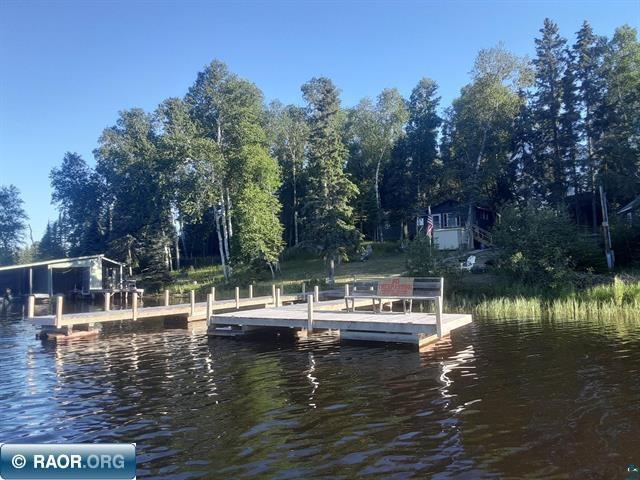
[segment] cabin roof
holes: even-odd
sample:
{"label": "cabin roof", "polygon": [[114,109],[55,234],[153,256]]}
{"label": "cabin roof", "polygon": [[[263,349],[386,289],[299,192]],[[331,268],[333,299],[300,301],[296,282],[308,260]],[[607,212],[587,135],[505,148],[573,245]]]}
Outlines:
{"label": "cabin roof", "polygon": [[101,254],[98,255],[92,255],[69,258],[55,259],[36,262],[0,267],[0,272],[5,271],[18,269],[52,265],[56,264],[72,262],[78,262],[96,259],[100,259],[101,261],[123,266],[126,264],[108,258]]}
{"label": "cabin roof", "polygon": [[637,197],[632,201],[620,209],[616,212],[620,215],[628,213],[636,209],[640,208],[640,195]]}

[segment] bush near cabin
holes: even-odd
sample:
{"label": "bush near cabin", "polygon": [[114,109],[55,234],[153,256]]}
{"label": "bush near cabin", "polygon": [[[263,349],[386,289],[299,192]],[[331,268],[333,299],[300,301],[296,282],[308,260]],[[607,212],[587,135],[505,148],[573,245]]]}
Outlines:
{"label": "bush near cabin", "polygon": [[524,282],[556,289],[564,289],[572,284],[574,271],[601,271],[606,267],[596,238],[579,232],[566,212],[539,206],[527,205],[525,206],[508,206],[501,212],[501,222],[494,230],[494,243],[503,253],[498,260],[498,267],[508,274]]}

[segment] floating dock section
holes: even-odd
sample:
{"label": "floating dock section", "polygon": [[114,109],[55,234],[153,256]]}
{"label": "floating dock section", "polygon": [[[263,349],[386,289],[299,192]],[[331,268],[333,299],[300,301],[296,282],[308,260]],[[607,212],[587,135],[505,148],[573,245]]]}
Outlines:
{"label": "floating dock section", "polygon": [[[237,311],[212,315],[208,322],[208,336],[236,336],[250,334],[257,334],[266,330],[288,328],[303,336],[320,331],[338,331],[341,339],[347,340],[411,344],[419,348],[434,342],[456,329],[472,322],[472,315],[466,314],[423,313],[414,312],[410,313],[392,312],[378,313],[371,311],[357,310],[352,312],[346,311],[344,299],[325,302],[315,302],[310,298],[307,303],[260,310]],[[370,305],[370,300],[358,299],[356,306]]]}

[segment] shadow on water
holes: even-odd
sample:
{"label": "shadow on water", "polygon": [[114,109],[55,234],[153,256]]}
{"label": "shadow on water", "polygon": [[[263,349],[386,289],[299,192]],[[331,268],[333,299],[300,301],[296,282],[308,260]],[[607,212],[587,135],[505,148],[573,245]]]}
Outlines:
{"label": "shadow on water", "polygon": [[483,319],[454,333],[453,337],[422,353],[383,346],[340,344],[328,335],[297,342],[281,338],[266,342],[222,338],[208,339],[202,325],[170,329],[153,322],[109,324],[98,338],[56,344],[35,340],[35,329],[16,315],[0,318],[0,354],[3,380],[0,384],[0,442],[136,442],[138,446],[138,475],[142,478],[348,478],[367,475],[374,478],[438,477],[443,478],[624,478],[627,464],[640,462],[640,330],[635,326],[591,322],[493,321]]}

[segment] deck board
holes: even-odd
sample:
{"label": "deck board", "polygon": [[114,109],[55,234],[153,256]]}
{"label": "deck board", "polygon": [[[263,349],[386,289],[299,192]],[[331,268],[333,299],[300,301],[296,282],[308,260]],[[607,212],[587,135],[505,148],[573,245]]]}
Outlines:
{"label": "deck board", "polygon": [[[338,301],[333,301],[331,306],[335,309],[325,308],[325,304],[330,302],[320,302],[316,307],[313,313],[313,329],[343,330],[413,334],[434,334],[436,330],[436,319],[435,314],[414,312],[410,313],[378,313],[358,311],[354,312],[341,311],[336,309]],[[210,321],[212,326],[224,325],[247,326],[259,326],[301,328],[307,328],[308,324],[306,304],[260,310],[237,311],[218,314],[214,314]],[[471,314],[443,314],[443,333],[472,322]]]}

